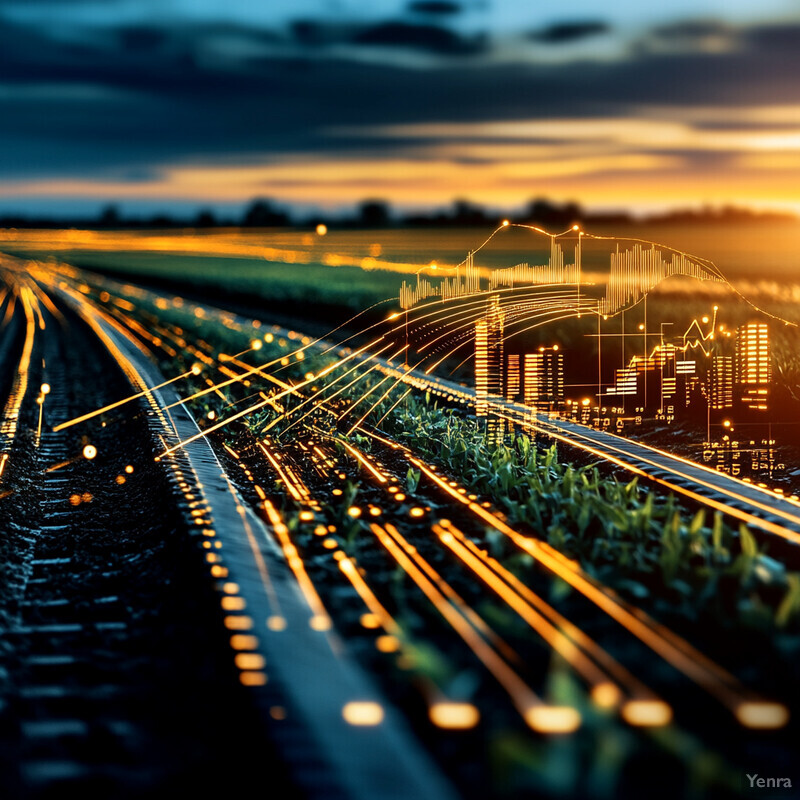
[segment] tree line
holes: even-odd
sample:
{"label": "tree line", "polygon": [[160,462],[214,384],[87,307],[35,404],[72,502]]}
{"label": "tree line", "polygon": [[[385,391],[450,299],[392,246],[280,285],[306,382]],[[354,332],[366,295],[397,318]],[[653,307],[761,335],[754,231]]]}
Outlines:
{"label": "tree line", "polygon": [[313,228],[322,224],[329,228],[448,227],[493,227],[507,217],[516,222],[536,224],[551,230],[559,230],[575,224],[616,225],[634,222],[685,224],[719,222],[739,223],[795,220],[796,216],[783,212],[758,211],[746,208],[727,206],[719,208],[683,209],[637,218],[626,212],[589,212],[576,202],[559,203],[541,198],[533,199],[520,211],[502,213],[467,200],[456,200],[449,206],[424,211],[406,212],[394,209],[389,202],[379,199],[366,199],[348,213],[303,213],[267,198],[253,199],[239,214],[204,208],[189,216],[161,213],[147,216],[124,214],[116,204],[105,206],[97,216],[83,219],[7,214],[0,217],[0,228],[64,228],[77,227],[104,230],[147,228],[184,228],[207,229],[222,227],[257,228]]}

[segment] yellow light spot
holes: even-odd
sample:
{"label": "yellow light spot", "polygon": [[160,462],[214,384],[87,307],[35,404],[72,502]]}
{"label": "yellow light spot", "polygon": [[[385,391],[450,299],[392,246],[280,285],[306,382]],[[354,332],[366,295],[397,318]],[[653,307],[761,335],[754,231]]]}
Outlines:
{"label": "yellow light spot", "polygon": [[77,506],[80,505],[81,501],[81,496],[78,494],[72,494],[69,499],[69,503],[73,506]]}
{"label": "yellow light spot", "polygon": [[230,630],[250,630],[253,626],[253,620],[248,616],[226,616],[224,619],[224,626]]}
{"label": "yellow light spot", "polygon": [[421,517],[425,514],[424,509],[417,507],[413,507],[409,512],[410,516],[417,518]]}
{"label": "yellow light spot", "polygon": [[286,629],[287,624],[285,619],[281,616],[277,615],[272,615],[267,620],[267,626],[270,630],[275,631],[282,631]]}
{"label": "yellow light spot", "polygon": [[581,723],[581,716],[577,709],[566,706],[542,706],[531,707],[524,715],[525,721],[533,730],[543,733],[561,734],[573,732],[579,728]]}
{"label": "yellow light spot", "polygon": [[599,706],[603,708],[613,708],[621,701],[621,693],[616,685],[610,682],[605,682],[594,686],[591,692],[592,700]]}
{"label": "yellow light spot", "polygon": [[336,540],[332,538],[326,538],[323,542],[323,546],[327,549],[335,549],[339,546]]}
{"label": "yellow light spot", "polygon": [[351,517],[356,518],[360,517],[362,512],[360,508],[356,506],[351,506],[347,512]]}
{"label": "yellow light spot", "polygon": [[394,499],[399,502],[403,502],[406,498],[405,494],[401,493],[402,492],[398,492],[394,495]]}
{"label": "yellow light spot", "polygon": [[228,569],[223,566],[214,564],[211,568],[211,573],[213,577],[227,577],[228,573]]}
{"label": "yellow light spot", "polygon": [[342,713],[344,719],[348,724],[356,726],[374,726],[379,724],[383,721],[384,715],[382,706],[378,703],[370,701],[352,701],[344,705]]}
{"label": "yellow light spot", "polygon": [[336,488],[332,490],[332,494],[335,496],[341,496],[343,493],[341,489]]}
{"label": "yellow light spot", "polygon": [[370,508],[370,514],[373,516],[380,516],[382,512],[380,508],[374,506]]}
{"label": "yellow light spot", "polygon": [[116,483],[120,485],[124,484],[126,482],[126,478],[122,475],[118,475],[115,479]]}
{"label": "yellow light spot", "polygon": [[40,388],[41,394],[45,395],[49,394],[51,390],[51,386],[47,383],[43,383]]}
{"label": "yellow light spot", "polygon": [[240,682],[245,686],[264,686],[267,682],[267,676],[262,672],[254,672],[249,671],[240,673]]}
{"label": "yellow light spot", "polygon": [[125,468],[125,472],[129,474],[132,474],[134,471],[134,467],[131,465],[127,465]]}
{"label": "yellow light spot", "polygon": [[668,704],[659,700],[632,700],[625,703],[622,709],[622,718],[632,726],[653,727],[666,725],[672,720],[672,710]]}
{"label": "yellow light spot", "polygon": [[244,598],[237,596],[226,596],[221,599],[221,606],[223,610],[232,611],[237,611],[242,610],[247,606]]}
{"label": "yellow light spot", "polygon": [[227,582],[223,584],[222,589],[226,594],[238,594],[240,589],[239,585],[234,582]]}
{"label": "yellow light spot", "polygon": [[375,629],[380,627],[380,620],[377,615],[369,612],[368,612],[361,615],[360,621],[362,626],[369,629]]}
{"label": "yellow light spot", "polygon": [[302,521],[313,521],[315,514],[311,511],[301,511],[298,518]]}
{"label": "yellow light spot", "polygon": [[331,627],[331,621],[327,616],[320,614],[316,614],[309,620],[309,624],[312,629],[318,631],[328,631]]}
{"label": "yellow light spot", "polygon": [[470,703],[464,702],[449,702],[444,701],[434,703],[429,710],[429,717],[432,723],[442,729],[460,730],[469,729],[475,727],[479,721],[480,717],[478,709]]}
{"label": "yellow light spot", "polygon": [[238,653],[235,657],[235,663],[238,668],[244,670],[260,670],[264,668],[265,664],[265,659],[260,655],[256,653]]}
{"label": "yellow light spot", "polygon": [[507,219],[502,221],[502,226],[505,227],[509,226],[510,223]]}
{"label": "yellow light spot", "polygon": [[253,339],[251,342],[251,349],[254,350],[260,350],[262,346],[262,343],[260,339]]}
{"label": "yellow light spot", "polygon": [[780,728],[786,725],[789,719],[789,711],[783,704],[772,702],[764,702],[750,701],[741,703],[736,710],[736,717],[743,726],[756,729],[773,729]]}
{"label": "yellow light spot", "polygon": [[376,647],[380,652],[387,653],[396,652],[400,647],[400,641],[394,636],[388,634],[379,636],[375,641]]}
{"label": "yellow light spot", "polygon": [[84,492],[81,496],[81,498],[82,502],[87,503],[92,502],[93,498],[93,495],[89,492]]}
{"label": "yellow light spot", "polygon": [[83,457],[89,460],[94,459],[97,454],[97,448],[93,445],[86,445],[83,449],[82,453]]}
{"label": "yellow light spot", "polygon": [[325,236],[328,231],[327,226],[321,223],[316,226],[316,234],[319,236]]}
{"label": "yellow light spot", "polygon": [[266,343],[271,343],[274,341],[274,337],[272,333],[266,333],[263,338]]}
{"label": "yellow light spot", "polygon": [[212,409],[207,414],[207,418],[212,421],[217,418],[216,417],[216,411]]}
{"label": "yellow light spot", "polygon": [[240,650],[253,650],[257,648],[258,644],[258,640],[254,635],[240,634],[234,634],[230,640],[230,644],[233,649]]}
{"label": "yellow light spot", "polygon": [[197,376],[201,374],[202,368],[200,364],[196,363],[191,367],[191,371],[192,375]]}

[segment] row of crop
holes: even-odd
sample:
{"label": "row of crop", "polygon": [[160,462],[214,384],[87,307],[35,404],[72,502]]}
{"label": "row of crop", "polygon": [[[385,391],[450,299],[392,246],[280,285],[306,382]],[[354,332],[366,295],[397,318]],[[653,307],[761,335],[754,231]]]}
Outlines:
{"label": "row of crop", "polygon": [[583,565],[592,574],[639,601],[649,599],[659,606],[691,619],[710,617],[727,624],[737,624],[760,629],[796,627],[800,613],[800,577],[764,553],[746,526],[730,527],[717,511],[710,519],[704,509],[692,512],[681,506],[672,494],[665,495],[639,485],[636,479],[626,482],[603,475],[597,465],[575,466],[560,458],[554,446],[538,448],[527,435],[511,435],[506,444],[491,446],[480,423],[451,409],[442,409],[420,397],[410,396],[387,426],[399,440],[443,467],[472,491],[490,499],[505,513],[512,524],[522,524]]}

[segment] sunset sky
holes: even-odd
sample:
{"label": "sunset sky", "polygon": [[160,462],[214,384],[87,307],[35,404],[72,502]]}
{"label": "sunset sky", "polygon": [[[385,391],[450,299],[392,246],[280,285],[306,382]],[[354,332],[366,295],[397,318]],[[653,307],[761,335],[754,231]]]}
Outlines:
{"label": "sunset sky", "polygon": [[464,198],[493,207],[513,209],[536,197],[578,201],[593,209],[627,209],[634,213],[711,203],[800,211],[800,11],[795,0],[665,0],[661,3],[523,0],[326,0],[0,0],[0,212],[90,214],[110,201],[131,212],[240,209],[251,197],[264,196],[302,208],[346,209],[365,197],[383,198],[398,207],[425,208]]}

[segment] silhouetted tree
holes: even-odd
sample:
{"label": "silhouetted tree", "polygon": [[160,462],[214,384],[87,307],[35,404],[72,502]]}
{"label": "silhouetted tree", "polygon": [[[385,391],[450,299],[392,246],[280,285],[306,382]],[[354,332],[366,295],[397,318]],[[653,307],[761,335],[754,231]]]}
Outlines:
{"label": "silhouetted tree", "polygon": [[463,199],[457,199],[453,204],[453,209],[451,217],[453,224],[467,226],[480,226],[488,224],[490,220],[485,211],[481,206]]}
{"label": "silhouetted tree", "polygon": [[147,221],[146,226],[153,228],[170,228],[174,227],[178,224],[174,218],[167,214],[163,213],[157,213]]}
{"label": "silhouetted tree", "polygon": [[363,201],[359,206],[358,221],[363,227],[374,228],[384,227],[389,224],[391,217],[390,205],[384,201],[371,199]]}
{"label": "silhouetted tree", "polygon": [[214,213],[211,209],[202,209],[197,214],[194,221],[194,226],[200,228],[214,227],[218,224]]}
{"label": "silhouetted tree", "polygon": [[538,198],[529,203],[525,217],[525,221],[545,226],[560,227],[564,228],[585,218],[584,212],[577,203],[571,202],[559,205],[544,199]]}
{"label": "silhouetted tree", "polygon": [[102,209],[98,219],[98,227],[110,228],[119,226],[121,223],[121,219],[118,207],[113,204],[109,204]]}
{"label": "silhouetted tree", "polygon": [[290,223],[289,217],[286,212],[275,207],[271,200],[264,199],[256,199],[250,204],[243,217],[241,225],[245,227],[275,227],[284,226]]}

